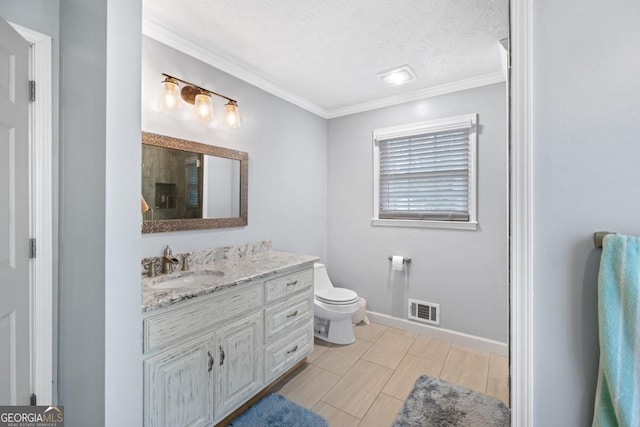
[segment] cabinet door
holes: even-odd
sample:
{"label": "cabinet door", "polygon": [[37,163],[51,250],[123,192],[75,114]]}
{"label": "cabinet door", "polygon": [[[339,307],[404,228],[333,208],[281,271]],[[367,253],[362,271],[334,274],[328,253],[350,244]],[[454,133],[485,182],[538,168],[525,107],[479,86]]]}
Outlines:
{"label": "cabinet door", "polygon": [[214,339],[213,334],[208,334],[188,343],[171,349],[144,360],[145,400],[145,426],[152,427],[202,426],[212,424],[214,415],[213,410],[215,376],[214,361]]}
{"label": "cabinet door", "polygon": [[218,376],[216,395],[216,417],[221,418],[241,404],[248,398],[263,387],[263,366],[262,343],[263,339],[262,318],[262,311],[244,317],[239,320],[226,325],[216,331],[217,340],[216,345]]}

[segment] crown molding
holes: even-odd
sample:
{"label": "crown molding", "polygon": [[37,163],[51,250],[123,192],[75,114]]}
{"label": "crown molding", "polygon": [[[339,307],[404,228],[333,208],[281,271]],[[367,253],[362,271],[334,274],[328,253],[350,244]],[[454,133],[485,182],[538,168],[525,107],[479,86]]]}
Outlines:
{"label": "crown molding", "polygon": [[243,65],[223,57],[210,50],[205,48],[169,30],[165,27],[146,18],[143,18],[142,29],[142,34],[156,40],[185,54],[195,58],[233,76],[319,116],[324,118],[328,118],[328,114],[327,110],[283,88],[261,75]]}
{"label": "crown molding", "polygon": [[264,76],[241,64],[230,60],[181,36],[161,25],[144,17],[141,30],[144,35],[197,59],[297,106],[326,119],[330,119],[376,109],[424,99],[502,82],[506,81],[505,74],[501,71],[419,90],[344,107],[328,110],[314,103],[283,88]]}
{"label": "crown molding", "polygon": [[448,94],[456,92],[498,83],[504,82],[507,80],[501,70],[500,71],[453,82],[444,84],[389,97],[379,99],[346,107],[330,110],[328,112],[328,119],[335,118],[367,111],[400,104]]}

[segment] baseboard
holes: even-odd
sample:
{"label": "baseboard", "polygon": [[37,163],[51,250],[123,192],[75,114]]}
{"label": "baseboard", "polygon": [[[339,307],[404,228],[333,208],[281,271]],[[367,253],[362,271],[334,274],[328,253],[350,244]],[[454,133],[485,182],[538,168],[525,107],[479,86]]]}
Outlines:
{"label": "baseboard", "polygon": [[417,334],[447,341],[482,351],[489,352],[503,356],[508,356],[508,344],[441,328],[431,326],[371,311],[367,311],[367,315],[370,321],[391,327],[411,332]]}

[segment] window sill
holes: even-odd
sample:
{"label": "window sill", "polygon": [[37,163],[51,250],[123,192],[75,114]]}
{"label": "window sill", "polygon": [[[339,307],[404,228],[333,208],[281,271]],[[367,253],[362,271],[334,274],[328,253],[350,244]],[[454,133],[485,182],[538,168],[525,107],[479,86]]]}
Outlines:
{"label": "window sill", "polygon": [[385,219],[371,218],[371,225],[376,226],[401,227],[418,228],[435,228],[446,229],[469,230],[477,231],[478,221],[470,221],[466,222],[460,221],[441,221],[419,220],[407,220]]}

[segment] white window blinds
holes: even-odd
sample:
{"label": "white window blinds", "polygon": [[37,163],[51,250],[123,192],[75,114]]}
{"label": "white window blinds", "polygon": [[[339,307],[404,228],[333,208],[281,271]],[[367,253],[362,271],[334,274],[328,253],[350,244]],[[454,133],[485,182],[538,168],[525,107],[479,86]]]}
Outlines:
{"label": "white window blinds", "polygon": [[446,221],[470,221],[472,206],[472,168],[473,155],[470,134],[474,132],[473,121],[468,120],[445,126],[419,127],[412,132],[402,132],[398,135],[390,134],[376,139],[379,146],[378,219],[408,219]]}
{"label": "white window blinds", "polygon": [[199,205],[199,173],[197,161],[186,164],[185,167],[186,198],[187,207],[193,208],[197,208]]}

